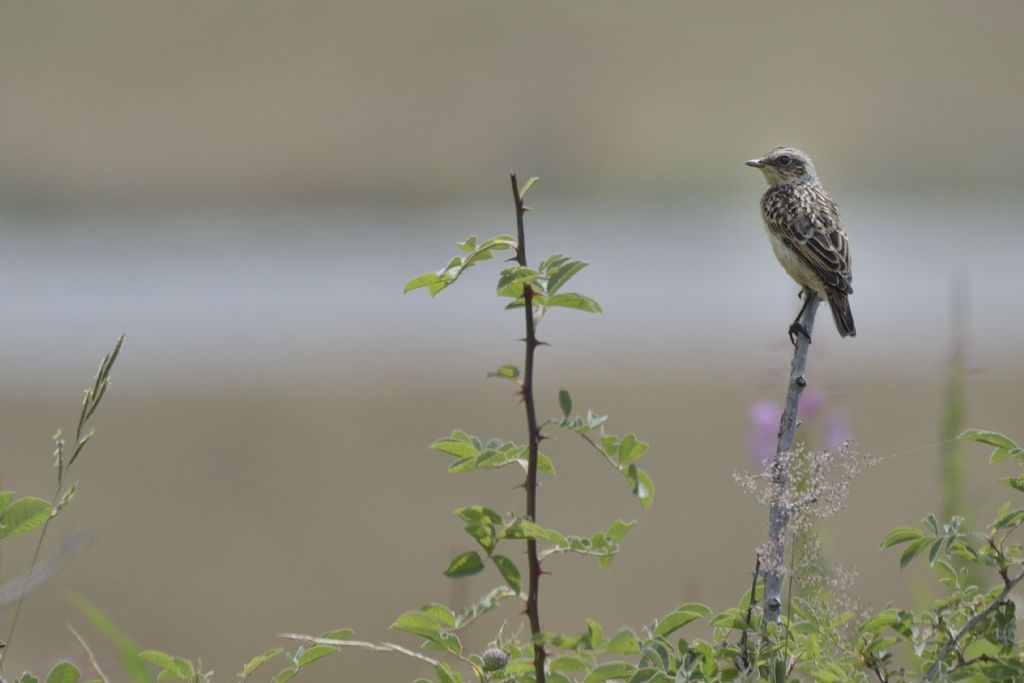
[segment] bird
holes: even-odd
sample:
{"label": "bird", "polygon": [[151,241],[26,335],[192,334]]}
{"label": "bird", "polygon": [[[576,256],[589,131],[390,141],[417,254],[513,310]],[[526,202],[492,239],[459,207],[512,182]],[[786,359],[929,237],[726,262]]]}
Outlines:
{"label": "bird", "polygon": [[800,285],[804,304],[789,330],[790,341],[795,345],[797,333],[810,340],[810,335],[799,322],[811,299],[813,294],[828,302],[839,334],[843,338],[856,336],[856,329],[849,301],[852,292],[852,262],[848,240],[836,204],[825,191],[809,155],[793,147],[777,146],[761,158],[745,161],[747,165],[761,170],[769,186],[760,201],[762,218],[776,258],[789,275]]}

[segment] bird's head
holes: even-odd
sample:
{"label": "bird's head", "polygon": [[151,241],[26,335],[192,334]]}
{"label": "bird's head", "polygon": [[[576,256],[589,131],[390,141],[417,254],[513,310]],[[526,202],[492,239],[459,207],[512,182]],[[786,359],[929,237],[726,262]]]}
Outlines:
{"label": "bird's head", "polygon": [[784,185],[799,180],[816,178],[816,172],[809,156],[800,150],[789,147],[775,147],[762,158],[745,161],[747,165],[761,170],[770,186]]}

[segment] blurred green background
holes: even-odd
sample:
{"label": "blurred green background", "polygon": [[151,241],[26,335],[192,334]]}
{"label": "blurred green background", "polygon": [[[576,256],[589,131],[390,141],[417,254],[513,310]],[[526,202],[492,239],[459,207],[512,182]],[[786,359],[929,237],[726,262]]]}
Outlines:
{"label": "blurred green background", "polygon": [[[843,213],[855,255],[857,339],[841,341],[822,315],[808,374],[830,413],[847,415],[859,448],[884,459],[855,483],[849,509],[826,526],[830,555],[861,574],[852,592],[866,604],[919,600],[931,587],[927,575],[897,571],[897,556],[877,550],[882,534],[940,507],[938,447],[952,339],[951,290],[960,281],[968,298],[966,422],[1024,438],[1024,301],[1020,293],[1024,159],[1023,4],[1006,2],[414,2],[17,2],[0,6],[0,358],[0,482],[22,494],[50,491],[50,434],[77,419],[77,394],[121,331],[128,337],[94,441],[78,467],[79,495],[50,542],[82,525],[100,536],[61,576],[29,598],[7,666],[8,674],[80,654],[63,623],[84,621],[65,601],[70,593],[87,597],[143,645],[198,658],[225,680],[283,631],[320,632],[345,624],[367,639],[383,637],[395,615],[435,599],[459,606],[491,587],[496,575],[453,582],[440,575],[450,557],[472,546],[450,510],[473,503],[520,509],[513,472],[449,477],[425,445],[457,426],[481,435],[523,439],[520,408],[504,383],[484,378],[488,370],[521,357],[519,316],[505,313],[492,293],[496,270],[486,264],[436,300],[400,293],[407,278],[446,263],[458,239],[513,230],[508,171],[542,177],[530,195],[529,250],[534,261],[556,251],[590,261],[577,286],[605,305],[601,317],[558,311],[544,322],[538,381],[543,414],[555,414],[557,388],[570,387],[577,405],[609,413],[612,432],[635,431],[653,444],[646,463],[658,487],[655,506],[644,514],[617,477],[571,439],[549,445],[560,475],[542,489],[539,521],[568,532],[590,533],[618,517],[641,519],[610,571],[575,558],[557,558],[544,585],[544,627],[573,632],[591,615],[611,630],[641,623],[692,599],[724,609],[746,589],[765,515],[733,482],[733,471],[752,470],[749,411],[756,401],[781,401],[791,351],[785,331],[798,306],[795,287],[771,257],[756,208],[764,180],[741,162],[782,143],[808,150]],[[416,664],[351,652],[306,671],[308,680],[406,680]],[[974,517],[1002,502],[983,454],[967,448],[965,497]],[[3,577],[23,571],[32,539],[4,544]],[[520,618],[511,608],[483,622],[478,635]],[[113,651],[95,631],[83,631],[112,670]]]}

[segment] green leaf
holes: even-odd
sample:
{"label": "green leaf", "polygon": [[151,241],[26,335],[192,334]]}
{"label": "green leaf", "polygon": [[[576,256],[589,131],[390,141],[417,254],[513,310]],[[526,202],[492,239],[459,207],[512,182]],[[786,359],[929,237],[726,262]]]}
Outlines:
{"label": "green leaf", "polygon": [[44,683],[77,683],[81,677],[81,671],[69,662],[61,662],[52,668],[46,678]]}
{"label": "green leaf", "polygon": [[649,447],[648,444],[637,440],[635,434],[629,433],[624,437],[619,445],[618,451],[619,467],[626,467],[637,460],[645,454]]}
{"label": "green leaf", "polygon": [[931,542],[930,538],[924,537],[912,542],[902,553],[900,559],[900,568],[902,569],[909,565],[920,551]]}
{"label": "green leaf", "polygon": [[573,309],[591,313],[600,313],[603,311],[597,301],[589,297],[576,293],[565,293],[552,295],[547,297],[546,305],[550,308],[559,307]]}
{"label": "green leaf", "polygon": [[16,679],[16,683],[39,683],[37,677],[28,672],[24,672]]}
{"label": "green leaf", "polygon": [[1024,475],[1017,477],[1012,477],[1002,478],[998,481],[1018,491],[1024,492]]}
{"label": "green leaf", "polygon": [[354,633],[352,629],[346,628],[341,628],[323,633],[320,638],[327,640],[344,640],[350,637]]}
{"label": "green leaf", "polygon": [[885,610],[876,616],[864,623],[861,627],[861,631],[875,634],[879,633],[889,626],[893,626],[901,620],[900,614],[897,609],[891,608]]}
{"label": "green leaf", "polygon": [[564,416],[567,418],[571,415],[572,409],[572,401],[570,393],[565,389],[560,389],[558,399],[560,407]]}
{"label": "green leaf", "polygon": [[513,380],[519,379],[520,371],[517,366],[510,364],[504,364],[495,371],[487,374],[490,377],[498,377]]}
{"label": "green leaf", "polygon": [[456,244],[457,248],[463,251],[469,252],[471,253],[476,250],[477,244],[477,239],[478,239],[476,235],[472,235],[463,242]]}
{"label": "green leaf", "polygon": [[547,291],[549,295],[553,295],[577,273],[588,265],[586,262],[578,261],[567,261],[547,271],[548,282],[547,285]]}
{"label": "green leaf", "polygon": [[924,537],[923,532],[919,529],[912,527],[899,527],[890,531],[881,542],[881,548],[885,549],[904,542],[913,541]]}
{"label": "green leaf", "polygon": [[300,656],[296,657],[296,664],[300,669],[322,658],[335,653],[339,650],[335,647],[317,644],[308,649],[304,650]]}
{"label": "green leaf", "polygon": [[505,250],[517,247],[517,243],[515,238],[509,235],[500,235],[486,240],[478,246],[478,250],[488,249],[491,250]]}
{"label": "green leaf", "polygon": [[483,571],[484,567],[482,560],[476,551],[470,551],[461,554],[452,560],[449,566],[444,573],[447,577],[454,578],[469,576]]}
{"label": "green leaf", "polygon": [[627,678],[636,672],[636,667],[625,662],[610,662],[599,666],[592,671],[583,681],[583,683],[597,683],[614,679]]}
{"label": "green leaf", "polygon": [[2,512],[10,503],[14,495],[14,491],[5,491],[0,493],[0,512]]}
{"label": "green leaf", "polygon": [[970,440],[994,446],[1000,448],[1011,450],[1019,448],[1015,442],[1008,437],[1000,433],[982,430],[972,430],[964,430],[957,438],[964,440]]}
{"label": "green leaf", "polygon": [[557,546],[567,546],[568,542],[567,538],[559,532],[545,528],[525,518],[519,518],[500,533],[499,537],[505,539],[528,539],[543,540],[551,543]]}
{"label": "green leaf", "polygon": [[407,282],[404,287],[403,293],[407,293],[418,288],[427,287],[443,282],[441,278],[435,273],[432,272],[423,274],[412,279]]}
{"label": "green leaf", "polygon": [[606,533],[610,540],[617,543],[621,541],[629,531],[636,526],[636,521],[626,522],[620,519],[618,519],[611,525]]}
{"label": "green leaf", "polygon": [[688,603],[681,606],[665,617],[659,622],[652,635],[658,637],[665,637],[689,623],[696,620],[711,615],[711,610],[707,606],[700,603]]}
{"label": "green leaf", "polygon": [[149,650],[138,653],[140,658],[157,666],[160,670],[156,680],[161,682],[166,681],[192,681],[195,677],[195,670],[193,664],[184,658],[174,657],[164,652],[153,650]]}
{"label": "green leaf", "polygon": [[455,430],[450,436],[438,440],[432,443],[429,448],[436,451],[460,458],[466,458],[479,455],[479,449],[475,447],[470,436],[460,430]]}
{"label": "green leaf", "polygon": [[10,504],[0,515],[0,538],[13,536],[30,531],[42,525],[49,517],[53,510],[50,503],[39,498],[28,496],[19,499]]}
{"label": "green leaf", "polygon": [[539,179],[539,177],[530,177],[527,181],[522,189],[520,190],[519,195],[520,199],[524,198],[526,194],[529,190]]}
{"label": "green leaf", "polygon": [[626,475],[631,484],[634,495],[638,497],[642,505],[645,510],[649,508],[653,501],[654,491],[654,486],[653,482],[644,470],[639,468],[634,464],[630,464],[627,469]]}
{"label": "green leaf", "polygon": [[155,665],[163,670],[174,670],[176,666],[173,656],[163,652],[154,650],[148,650],[138,653],[141,658]]}
{"label": "green leaf", "polygon": [[941,574],[940,580],[941,580],[951,587],[955,586],[957,581],[958,575],[956,571],[949,562],[939,558],[935,563],[934,566],[937,572]]}
{"label": "green leaf", "polygon": [[1003,509],[1000,515],[990,526],[995,529],[999,529],[1018,526],[1024,521],[1024,509],[1017,509],[1011,512]]}
{"label": "green leaf", "polygon": [[459,683],[461,677],[457,678],[455,673],[448,664],[444,662],[440,662],[435,667],[435,673],[437,676],[439,683]]}
{"label": "green leaf", "polygon": [[606,648],[606,652],[610,654],[617,654],[632,655],[640,653],[640,645],[636,635],[628,628],[619,631],[611,638]]}
{"label": "green leaf", "polygon": [[493,555],[491,558],[504,579],[510,588],[517,593],[521,591],[521,575],[515,563],[510,559],[502,555]]}
{"label": "green leaf", "polygon": [[470,523],[488,521],[495,524],[500,523],[502,519],[501,515],[489,508],[484,506],[471,506],[456,509],[455,514],[465,521]]}
{"label": "green leaf", "polygon": [[573,654],[566,654],[553,658],[550,662],[550,667],[551,671],[562,672],[582,672],[587,671],[589,667],[588,663],[583,657]]}
{"label": "green leaf", "polygon": [[177,680],[188,682],[194,681],[195,675],[195,670],[193,664],[189,661],[180,657],[173,657],[173,669],[163,671],[157,678],[158,681]]}
{"label": "green leaf", "polygon": [[279,672],[275,679],[274,678],[274,683],[286,683],[294,677],[298,673],[298,669],[294,667],[289,667]]}
{"label": "green leaf", "polygon": [[743,630],[750,629],[750,625],[746,619],[745,613],[736,608],[732,608],[714,616],[709,622],[712,627],[723,627],[738,630]]}
{"label": "green leaf", "polygon": [[534,282],[540,277],[539,273],[525,266],[516,265],[505,269],[500,274],[497,287],[499,291],[510,288],[514,285],[521,285]]}
{"label": "green leaf", "polygon": [[490,556],[497,542],[495,529],[492,523],[488,522],[475,522],[466,525],[464,528],[467,533],[476,540],[483,550]]}
{"label": "green leaf", "polygon": [[1021,458],[1024,452],[1015,442],[1008,437],[1000,433],[982,430],[967,430],[958,435],[957,439],[969,440],[994,446],[995,450],[990,455],[989,462],[994,463],[1009,457]]}
{"label": "green leaf", "polygon": [[405,632],[422,637],[433,642],[443,646],[439,625],[433,618],[421,612],[411,612],[403,613],[390,627],[391,629]]}
{"label": "green leaf", "polygon": [[502,585],[493,589],[481,598],[475,603],[460,610],[455,617],[455,629],[461,629],[482,615],[495,609],[499,606],[502,600],[512,597],[517,597],[518,593],[512,590],[507,585]]}
{"label": "green leaf", "polygon": [[421,608],[421,612],[429,616],[442,625],[449,628],[453,627],[455,623],[455,616],[451,609],[443,605],[436,603],[430,603]]}
{"label": "green leaf", "polygon": [[285,648],[277,647],[269,650],[260,655],[255,656],[244,666],[242,671],[239,675],[243,681],[246,679],[261,666],[282,654]]}
{"label": "green leaf", "polygon": [[550,458],[541,452],[538,452],[537,468],[539,472],[552,476],[555,476],[555,469]]}

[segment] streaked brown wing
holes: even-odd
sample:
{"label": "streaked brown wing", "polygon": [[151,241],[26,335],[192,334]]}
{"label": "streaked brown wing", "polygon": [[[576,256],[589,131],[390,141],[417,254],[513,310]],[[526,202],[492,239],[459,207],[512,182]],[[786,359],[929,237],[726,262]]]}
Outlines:
{"label": "streaked brown wing", "polygon": [[827,285],[843,293],[852,294],[852,265],[848,241],[844,232],[838,211],[833,201],[820,189],[802,188],[799,192],[805,196],[794,197],[797,201],[789,202],[788,211],[778,212],[768,226],[805,261]]}

